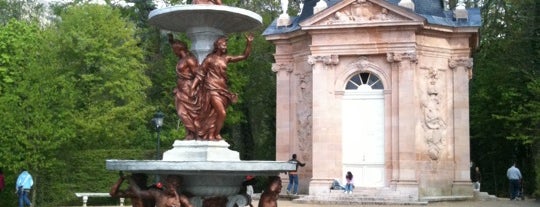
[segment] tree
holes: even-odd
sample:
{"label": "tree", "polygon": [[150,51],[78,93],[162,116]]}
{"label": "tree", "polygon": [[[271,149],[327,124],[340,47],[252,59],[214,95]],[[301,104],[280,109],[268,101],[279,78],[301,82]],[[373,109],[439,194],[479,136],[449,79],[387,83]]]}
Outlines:
{"label": "tree", "polygon": [[72,140],[77,144],[79,149],[110,148],[114,146],[135,146],[147,142],[143,139],[149,136],[147,126],[147,118],[153,114],[152,108],[145,104],[146,98],[145,92],[151,83],[145,75],[146,66],[143,61],[143,51],[138,46],[138,41],[135,36],[137,30],[134,25],[122,18],[119,11],[110,7],[93,4],[82,4],[67,7],[60,15],[61,20],[57,25],[57,39],[53,40],[58,49],[56,53],[60,65],[59,69],[73,82],[78,98],[76,104],[78,111],[74,122],[77,127],[77,140]]}
{"label": "tree", "polygon": [[538,132],[540,115],[537,104],[539,100],[538,85],[540,68],[538,62],[540,58],[538,25],[534,23],[539,20],[539,8],[536,2],[531,0],[519,1],[486,0],[482,9],[483,25],[480,31],[481,35],[480,49],[475,55],[474,77],[471,84],[471,159],[481,165],[485,171],[483,189],[502,195],[507,193],[507,185],[506,178],[504,173],[512,161],[517,161],[525,177],[527,192],[532,192],[535,187],[534,179],[535,165],[539,168],[534,159],[538,152]]}

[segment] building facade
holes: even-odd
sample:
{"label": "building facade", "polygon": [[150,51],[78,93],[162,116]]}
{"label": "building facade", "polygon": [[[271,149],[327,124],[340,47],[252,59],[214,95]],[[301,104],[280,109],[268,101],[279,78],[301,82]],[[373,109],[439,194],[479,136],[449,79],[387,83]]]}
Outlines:
{"label": "building facade", "polygon": [[[275,45],[275,62],[271,68],[277,75],[276,130],[276,160],[288,160],[294,152],[306,166],[299,169],[300,193],[315,195],[329,193],[333,179],[343,180],[347,171],[353,172],[356,190],[369,190],[374,194],[383,194],[387,197],[415,200],[437,197],[473,196],[469,174],[469,81],[472,77],[472,51],[477,47],[480,16],[479,9],[466,9],[460,5],[450,11],[442,0],[355,0],[327,1],[305,0],[301,15],[292,18],[285,24],[277,20],[265,30],[263,35]],[[284,186],[288,183],[288,177],[283,176]]]}

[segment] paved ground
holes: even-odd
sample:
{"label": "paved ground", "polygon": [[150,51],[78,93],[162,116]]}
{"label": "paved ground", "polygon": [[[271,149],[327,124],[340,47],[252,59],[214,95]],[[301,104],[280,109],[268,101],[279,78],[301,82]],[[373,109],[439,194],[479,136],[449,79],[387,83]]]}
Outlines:
{"label": "paved ground", "polygon": [[[427,205],[363,205],[329,205],[307,204],[300,204],[287,200],[278,200],[278,207],[354,207],[358,206],[367,207],[377,207],[375,206],[384,207],[401,207],[412,206],[435,207],[540,207],[540,202],[535,201],[537,200],[530,199],[522,201],[510,201],[510,200],[502,198],[496,201],[466,201],[444,202],[438,202],[430,203]],[[258,206],[258,201],[254,199],[253,206],[256,207]]]}
{"label": "paved ground", "polygon": [[[404,207],[408,206],[429,207],[536,207],[536,206],[540,207],[540,201],[536,201],[535,199],[529,199],[523,200],[511,201],[507,198],[497,198],[497,200],[483,201],[477,201],[473,200],[465,201],[455,201],[435,202],[431,202],[426,205],[392,205],[370,204],[341,205],[323,204],[313,204],[297,203],[287,198],[281,198],[278,202],[278,207],[358,207],[356,206],[371,207],[377,206],[384,207]],[[253,200],[253,206],[256,207],[258,206],[258,200]]]}

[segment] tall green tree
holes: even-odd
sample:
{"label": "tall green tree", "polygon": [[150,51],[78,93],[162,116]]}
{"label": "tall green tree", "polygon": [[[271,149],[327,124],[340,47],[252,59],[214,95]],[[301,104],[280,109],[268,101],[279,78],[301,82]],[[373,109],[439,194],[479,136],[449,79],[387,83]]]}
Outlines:
{"label": "tall green tree", "polygon": [[56,58],[60,65],[59,69],[73,82],[78,98],[76,104],[78,109],[74,123],[77,127],[77,140],[73,140],[79,149],[110,148],[114,146],[139,146],[146,143],[145,138],[149,136],[147,126],[147,119],[153,112],[152,108],[145,104],[146,98],[146,91],[151,83],[145,74],[146,66],[143,59],[143,50],[137,46],[139,42],[135,35],[137,30],[134,24],[123,18],[118,10],[110,7],[93,4],[81,4],[67,7],[60,15],[61,20],[57,25],[57,38],[53,41],[58,49]]}
{"label": "tall green tree", "polygon": [[[2,162],[8,181],[15,180],[21,168],[28,169],[33,174],[36,185],[34,189],[34,201],[44,196],[47,191],[45,186],[39,185],[42,173],[54,168],[60,164],[61,151],[66,145],[67,140],[74,137],[75,129],[71,124],[74,110],[73,94],[71,90],[73,86],[72,82],[63,79],[61,74],[47,61],[51,59],[51,52],[44,41],[47,37],[36,22],[10,20],[0,31],[0,67],[6,70],[10,80],[3,83],[2,93],[0,97],[0,135],[0,142],[3,147],[0,151]],[[8,182],[8,189],[14,189],[13,182]]]}
{"label": "tall green tree", "polygon": [[535,168],[540,169],[539,163],[534,160],[538,157],[539,119],[538,102],[540,98],[538,86],[540,67],[538,62],[540,58],[539,43],[539,28],[537,24],[540,12],[539,4],[533,0],[486,0],[482,9],[483,25],[481,29],[480,49],[475,55],[474,77],[471,83],[471,159],[481,166],[483,172],[483,190],[499,195],[506,195],[508,191],[506,175],[506,170],[512,162],[516,161],[524,176],[527,192],[531,192],[538,186],[540,179],[535,183]]}

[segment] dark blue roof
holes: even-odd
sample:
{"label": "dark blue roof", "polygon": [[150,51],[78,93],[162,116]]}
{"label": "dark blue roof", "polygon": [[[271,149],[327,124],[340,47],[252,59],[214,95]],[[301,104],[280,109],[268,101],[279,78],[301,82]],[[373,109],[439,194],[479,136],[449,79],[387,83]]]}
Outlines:
{"label": "dark blue roof", "polygon": [[[453,11],[444,11],[444,6],[441,0],[411,0],[415,3],[415,8],[414,12],[426,19],[426,21],[430,24],[452,27],[481,27],[481,17],[479,8],[468,8],[468,20],[462,19],[457,20],[453,18]],[[305,0],[302,12],[298,17],[292,17],[292,23],[290,26],[276,27],[276,19],[269,25],[263,33],[265,35],[279,34],[292,32],[300,29],[299,23],[304,20],[312,16],[313,16],[313,11],[316,4],[319,0]],[[327,7],[331,7],[340,2],[342,0],[323,0],[327,3]],[[397,6],[400,1],[399,0],[385,0],[388,2]]]}

